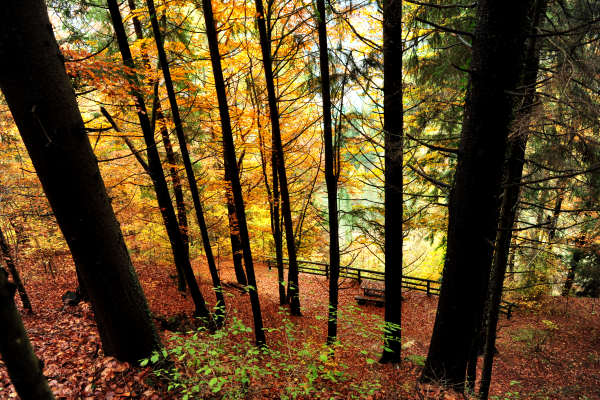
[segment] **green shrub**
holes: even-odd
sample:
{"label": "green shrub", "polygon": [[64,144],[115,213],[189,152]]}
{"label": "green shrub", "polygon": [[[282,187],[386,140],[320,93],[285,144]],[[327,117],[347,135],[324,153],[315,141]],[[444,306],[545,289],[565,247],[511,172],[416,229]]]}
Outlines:
{"label": "green shrub", "polygon": [[[332,351],[343,351],[344,347],[337,342],[333,349],[307,339],[305,333],[299,332],[285,311],[281,308],[282,325],[278,328],[266,328],[267,332],[280,339],[271,341],[271,348],[260,349],[255,346],[251,338],[252,329],[244,325],[242,321],[234,317],[221,329],[212,333],[201,327],[197,331],[173,335],[167,348],[140,362],[142,366],[155,364],[154,373],[168,382],[168,390],[181,396],[182,400],[215,398],[232,399],[251,398],[254,394],[259,397],[262,390],[278,390],[281,399],[310,398],[337,398],[343,395],[337,389],[344,391],[343,397],[360,398],[370,396],[381,387],[378,381],[372,382],[350,374],[348,366],[334,357]],[[160,361],[167,358],[175,362],[168,367],[163,367]],[[365,353],[365,363],[370,364],[376,362]]]}

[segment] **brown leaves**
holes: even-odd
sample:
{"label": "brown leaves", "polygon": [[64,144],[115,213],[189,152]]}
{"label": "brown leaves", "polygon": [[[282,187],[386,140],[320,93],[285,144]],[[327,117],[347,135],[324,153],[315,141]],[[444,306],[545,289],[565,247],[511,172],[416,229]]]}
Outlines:
{"label": "brown leaves", "polygon": [[[600,322],[596,316],[598,306],[593,307],[593,299],[569,299],[568,305],[558,298],[551,298],[534,311],[520,310],[511,321],[502,320],[492,386],[492,395],[502,396],[509,392],[529,393],[548,397],[573,398],[583,395],[592,396],[600,381],[597,371],[600,367]],[[36,353],[45,362],[44,372],[57,399],[174,399],[179,397],[157,380],[150,368],[143,368],[103,356],[90,305],[62,308],[59,295],[75,286],[75,273],[64,266],[70,264],[63,262],[53,285],[46,279],[29,279],[28,288],[38,314],[22,316]],[[457,395],[434,386],[416,387],[422,361],[426,355],[438,299],[414,292],[404,292],[403,327],[404,357],[408,358],[399,367],[366,361],[377,359],[381,351],[381,336],[377,326],[381,324],[383,310],[375,307],[356,307],[354,297],[359,289],[353,282],[344,280],[341,284],[340,309],[353,310],[350,319],[340,316],[339,337],[343,344],[336,352],[335,362],[322,364],[329,371],[344,371],[352,380],[338,384],[316,380],[327,391],[344,394],[350,385],[379,381],[381,388],[372,395],[365,392],[363,397],[376,399],[419,398],[454,399]],[[327,282],[324,277],[301,274],[300,280],[303,317],[290,317],[296,337],[317,351],[326,334]],[[169,279],[170,267],[137,263],[136,267],[153,313],[168,316],[193,312],[191,300],[177,292],[176,283]],[[256,271],[266,329],[281,328],[283,315],[279,313],[276,273],[259,264]],[[305,384],[306,359],[301,358],[295,368],[277,377],[269,376],[250,383],[255,399],[278,398],[286,386]],[[228,311],[244,321],[245,326],[252,326],[251,313],[247,297],[236,290],[227,290]],[[525,329],[548,330],[547,339],[537,352],[527,347],[526,342],[514,340],[515,335]],[[194,266],[200,277],[200,286],[210,305],[215,301],[205,264],[196,262]],[[13,399],[17,396],[0,361],[0,399]],[[291,350],[281,345],[284,338],[280,330],[267,333],[267,339],[272,349]],[[235,279],[231,263],[221,262],[221,278],[225,281]],[[317,398],[325,393],[313,393]],[[339,369],[343,363],[348,369]]]}

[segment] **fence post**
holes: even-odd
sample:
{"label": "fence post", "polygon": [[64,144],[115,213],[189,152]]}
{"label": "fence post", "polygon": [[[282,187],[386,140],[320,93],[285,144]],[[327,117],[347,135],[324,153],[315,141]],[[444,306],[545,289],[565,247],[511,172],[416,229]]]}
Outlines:
{"label": "fence post", "polygon": [[512,304],[509,303],[507,309],[507,320],[510,320],[511,319],[512,309]]}
{"label": "fence post", "polygon": [[428,279],[427,284],[427,296],[430,296],[430,282]]}
{"label": "fence post", "polygon": [[361,271],[360,269],[356,270],[358,271],[358,277],[357,279],[359,284],[361,284]]}

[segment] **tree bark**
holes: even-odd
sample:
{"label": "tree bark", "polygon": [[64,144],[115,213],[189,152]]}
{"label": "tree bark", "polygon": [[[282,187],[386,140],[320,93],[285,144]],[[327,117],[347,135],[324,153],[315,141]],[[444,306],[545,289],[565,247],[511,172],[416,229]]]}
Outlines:
{"label": "tree bark", "polygon": [[151,318],[147,304],[133,267],[117,221],[112,208],[76,102],[75,94],[65,70],[62,57],[55,39],[44,2],[40,0],[24,2],[6,1],[0,11],[3,23],[0,27],[0,85],[61,230],[71,251],[74,261],[90,297],[105,354],[112,355],[121,360],[136,362],[161,346]]}
{"label": "tree bark", "polygon": [[489,277],[491,260],[499,212],[499,198],[507,137],[513,120],[514,98],[510,93],[516,89],[523,69],[522,62],[525,36],[529,31],[527,17],[532,0],[509,0],[501,1],[481,0],[478,4],[476,29],[472,47],[471,78],[471,91],[465,113],[454,186],[450,198],[446,257],[437,314],[426,363],[421,377],[421,381],[438,381],[460,392],[464,391],[467,363],[479,331]]}
{"label": "tree bark", "polygon": [[[483,353],[484,357],[479,393],[479,399],[486,400],[488,396],[491,379],[497,327],[504,281],[508,262],[513,229],[517,213],[520,190],[519,184],[522,177],[527,142],[529,135],[529,123],[535,100],[537,78],[539,67],[539,47],[535,36],[530,36],[527,42],[525,54],[525,61],[521,84],[525,91],[522,102],[516,113],[522,130],[515,126],[513,139],[509,141],[508,158],[505,170],[505,182],[507,186],[503,193],[494,254],[492,262],[489,288],[487,300],[487,311],[482,338],[484,345]],[[531,24],[530,35],[539,25],[542,17],[545,13],[547,0],[535,0],[530,15]],[[471,361],[473,370],[476,366],[477,358]],[[471,381],[474,388],[475,377],[473,372]]]}
{"label": "tree bark", "polygon": [[319,46],[319,55],[321,79],[321,89],[323,113],[323,139],[325,151],[325,177],[327,190],[329,230],[329,265],[330,269],[327,344],[332,345],[337,341],[338,286],[340,264],[339,243],[339,230],[337,204],[337,179],[334,164],[334,149],[333,140],[329,64],[326,21],[327,15],[324,0],[317,0],[317,22]]}
{"label": "tree bark", "polygon": [[219,275],[212,251],[208,230],[205,220],[196,180],[188,150],[182,122],[168,63],[157,18],[153,0],[146,0],[159,57],[160,65],[164,78],[170,104],[172,116],[188,181],[196,214],[198,224],[200,228],[201,234],[210,274],[216,296],[217,302],[215,306],[215,320],[218,325],[222,324],[225,316],[225,303]]}
{"label": "tree bark", "polygon": [[575,276],[576,271],[580,260],[582,259],[584,254],[582,250],[578,248],[573,250],[572,260],[571,260],[567,276],[563,285],[561,296],[566,297],[568,296],[572,288],[574,282]]}
{"label": "tree bark", "polygon": [[19,271],[17,269],[8,244],[0,227],[0,251],[6,265],[13,279],[13,281],[17,288],[24,309],[29,311],[31,313],[33,312],[31,303],[27,293],[20,277]]}
{"label": "tree bark", "polygon": [[275,89],[272,65],[272,59],[270,43],[267,33],[265,18],[265,13],[262,0],[255,0],[256,12],[256,19],[258,27],[262,58],[266,84],[270,114],[274,159],[277,170],[279,187],[281,195],[281,208],[284,224],[289,263],[288,278],[288,298],[290,305],[290,313],[297,316],[301,315],[299,292],[299,276],[295,240],[287,178],[283,148],[281,138],[278,104]]}
{"label": "tree bark", "polygon": [[213,72],[221,122],[223,145],[223,155],[226,170],[230,171],[231,184],[236,212],[238,218],[240,237],[242,242],[244,261],[249,288],[249,292],[253,315],[256,343],[258,347],[266,346],[266,339],[264,331],[257,286],[253,263],[244,205],[235,149],[223,74],[221,64],[221,58],[218,46],[218,38],[212,8],[211,0],[202,0],[205,24]]}
{"label": "tree bark", "polygon": [[[130,150],[140,165],[149,176],[152,177],[149,165],[127,136],[122,136],[123,140]],[[186,289],[185,273],[181,264],[176,262],[176,267],[178,282],[178,290],[184,292]],[[101,112],[116,132],[121,132],[121,130],[110,114],[104,107],[100,107]],[[168,212],[166,207],[160,207],[160,214],[168,234],[169,232],[169,219]],[[168,235],[172,250],[175,249],[176,244],[174,242],[175,234]],[[189,261],[189,251],[186,255]],[[181,258],[176,258],[177,262]]]}
{"label": "tree bark", "polygon": [[[157,119],[161,123],[159,129],[163,142],[168,163],[170,164],[169,171],[174,193],[180,232],[189,260],[189,244],[188,225],[186,209],[181,182],[176,167],[176,162],[170,139],[168,130],[166,126],[166,120],[162,111],[158,92],[159,86],[158,78],[156,79],[153,86],[153,98],[151,129],[154,133]],[[186,292],[186,285],[185,274],[182,266],[176,264],[177,275],[178,279],[178,290],[182,292]],[[140,41],[144,39],[143,29],[137,15],[134,15],[132,20],[136,37]],[[150,62],[144,47],[142,47],[142,56],[145,69],[150,67]],[[128,5],[131,13],[137,8],[134,0],[128,0]],[[166,228],[166,213],[162,210],[161,212]],[[136,158],[143,164],[136,153]],[[148,173],[148,168],[145,168]]]}
{"label": "tree bark", "polygon": [[46,378],[43,374],[43,364],[35,355],[19,314],[14,302],[15,285],[8,282],[8,276],[5,270],[0,267],[0,324],[2,328],[0,332],[0,354],[7,368],[9,376],[17,392],[22,400],[47,400],[54,399]]}
{"label": "tree bark", "polygon": [[385,264],[385,313],[384,348],[381,359],[382,363],[399,363],[401,359],[402,272],[403,264],[403,100],[402,59],[403,55],[402,32],[402,0],[385,0],[383,11],[383,45],[384,67],[384,112],[385,168],[385,246],[384,250]]}
{"label": "tree bark", "polygon": [[229,177],[228,171],[226,171],[226,197],[228,214],[228,218],[230,234],[230,239],[232,250],[232,255],[235,275],[238,283],[245,286],[247,285],[247,281],[243,266],[243,252],[242,245],[239,233],[239,225],[237,215],[235,211],[235,205],[233,195],[231,188],[231,181]]}
{"label": "tree bark", "polygon": [[[139,89],[138,77],[134,74],[129,76],[131,87],[131,92],[136,102],[137,112],[147,149],[148,166],[155,190],[159,207],[164,210],[167,218],[167,233],[172,244],[176,264],[180,265],[185,275],[195,307],[195,315],[209,321],[211,318],[204,299],[200,291],[191,266],[188,253],[178,227],[178,223],[172,203],[154,138],[143,97]],[[108,6],[120,51],[124,64],[131,69],[134,65],[118,4],[116,0],[107,0]]]}

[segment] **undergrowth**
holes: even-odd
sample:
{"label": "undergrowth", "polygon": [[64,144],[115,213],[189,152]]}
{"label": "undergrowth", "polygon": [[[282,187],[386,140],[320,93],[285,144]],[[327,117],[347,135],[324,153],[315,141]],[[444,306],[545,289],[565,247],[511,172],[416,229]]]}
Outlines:
{"label": "undergrowth", "polygon": [[[167,382],[168,391],[179,396],[184,400],[195,399],[206,399],[279,398],[283,399],[310,398],[364,398],[373,395],[381,386],[377,379],[367,380],[362,371],[355,372],[346,364],[334,356],[335,352],[351,351],[364,358],[365,366],[376,362],[367,351],[356,352],[352,344],[344,345],[338,342],[331,348],[319,343],[315,343],[307,333],[299,330],[282,307],[279,312],[282,322],[279,328],[264,328],[270,338],[270,348],[257,348],[252,339],[252,329],[235,316],[231,317],[227,324],[219,330],[210,332],[204,327],[182,334],[173,334],[167,348],[155,353],[149,358],[141,361],[142,366],[154,364],[154,374]],[[350,317],[356,310],[350,309],[340,313],[340,328],[354,320],[353,329],[364,335],[374,335],[372,327],[356,325],[357,318]],[[161,363],[166,357],[174,362],[169,364]]]}

